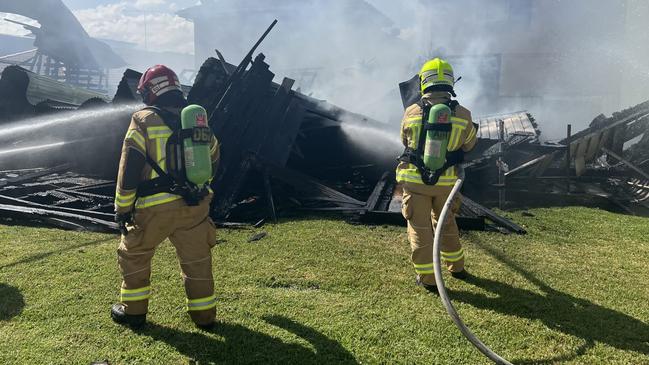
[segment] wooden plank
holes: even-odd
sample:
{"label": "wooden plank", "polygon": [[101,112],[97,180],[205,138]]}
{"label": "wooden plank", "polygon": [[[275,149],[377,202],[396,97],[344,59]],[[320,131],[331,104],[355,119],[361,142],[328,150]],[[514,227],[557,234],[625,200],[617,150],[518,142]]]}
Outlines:
{"label": "wooden plank", "polygon": [[268,169],[270,176],[276,179],[284,182],[292,186],[297,190],[307,194],[306,196],[317,200],[321,200],[339,204],[342,204],[364,209],[367,203],[358,200],[331,188],[330,188],[317,180],[297,171],[272,164],[259,158],[258,162]]}
{"label": "wooden plank", "polygon": [[[616,121],[609,124],[604,127],[599,127],[589,128],[585,130],[580,132],[573,136],[576,140],[579,140],[587,137],[594,133],[597,133],[603,130],[615,128],[625,125],[630,123],[639,121],[649,117],[649,111],[643,110],[644,111],[637,112],[625,118]],[[560,141],[560,143],[565,143],[565,141]]]}
{"label": "wooden plank", "polygon": [[292,113],[295,109],[293,108],[294,102],[294,94],[291,89],[295,80],[285,78],[270,102],[270,107],[267,116],[266,134],[257,149],[257,153],[269,161],[281,166],[285,165],[302,122],[301,113],[299,120],[295,120]]}
{"label": "wooden plank", "polygon": [[269,99],[266,95],[274,76],[268,69],[268,65],[263,62],[263,57],[257,57],[250,68],[241,81],[229,88],[213,114],[213,118],[216,122],[212,124],[216,135],[222,143],[221,148],[222,160],[215,178],[213,184],[218,192],[213,203],[213,212],[216,218],[223,218],[227,216],[240,191],[252,165],[250,152],[259,150],[259,146],[263,142],[265,133],[269,127],[266,123],[265,114],[269,107]]}
{"label": "wooden plank", "polygon": [[63,207],[57,207],[57,206],[41,204],[22,199],[10,197],[4,195],[0,195],[0,203],[7,205],[11,205],[19,207],[29,207],[33,208],[44,209],[66,213],[78,215],[84,215],[90,218],[105,220],[113,220],[113,214],[79,209]]}
{"label": "wooden plank", "polygon": [[7,185],[13,185],[24,181],[31,180],[44,176],[55,173],[68,170],[71,166],[69,164],[66,164],[48,168],[33,172],[22,175],[12,178],[7,179],[3,181],[0,181],[0,187]]}
{"label": "wooden plank", "polygon": [[604,147],[603,146],[602,150],[614,158],[620,161],[642,176],[645,178],[649,179],[649,174],[645,172],[636,166],[632,163],[615,153],[608,149]]}
{"label": "wooden plank", "polygon": [[274,200],[272,188],[268,171],[265,171],[263,176],[264,182],[264,187],[266,195],[267,200],[267,204],[270,216],[273,222],[277,223],[277,215]]}
{"label": "wooden plank", "polygon": [[575,168],[576,176],[581,176],[585,171],[585,165],[586,163],[585,154],[591,139],[591,136],[583,138],[577,142],[577,146],[576,151],[573,155],[575,159]]}
{"label": "wooden plank", "polygon": [[532,170],[533,167],[538,164],[545,160],[547,157],[547,155],[543,155],[527,162],[505,173],[505,177],[512,177],[520,174],[527,170]]}
{"label": "wooden plank", "polygon": [[480,215],[483,215],[498,225],[503,227],[515,233],[520,234],[525,234],[526,230],[512,221],[501,216],[489,209],[479,204],[464,195],[462,198],[463,204],[465,204]]}
{"label": "wooden plank", "polygon": [[597,157],[597,152],[601,150],[602,141],[604,133],[604,132],[598,133],[591,137],[588,147],[585,154],[585,158],[586,162],[591,162]]}
{"label": "wooden plank", "polygon": [[389,172],[385,172],[381,178],[375,186],[366,203],[366,208],[368,211],[372,211],[376,210],[380,198],[385,188],[388,179],[391,174]]}
{"label": "wooden plank", "polygon": [[[83,215],[69,213],[47,209],[10,205],[0,204],[0,212],[5,216],[16,216],[23,219],[46,218],[50,220],[56,218],[68,222],[73,222],[89,230],[112,231],[116,231],[118,227],[116,223]],[[64,228],[69,228],[69,226],[65,226]]]}
{"label": "wooden plank", "polygon": [[[281,166],[285,166],[289,158],[294,146],[294,143],[302,126],[306,111],[299,100],[293,99],[286,110],[283,119],[282,128],[282,132],[275,135],[273,140],[268,142],[262,152],[263,157],[265,155],[274,156],[276,163]],[[267,154],[263,152],[267,150]]]}
{"label": "wooden plank", "polygon": [[532,175],[538,178],[542,176],[547,170],[551,165],[555,158],[558,152],[553,152],[553,153],[545,155],[544,158],[541,163],[538,164]]}

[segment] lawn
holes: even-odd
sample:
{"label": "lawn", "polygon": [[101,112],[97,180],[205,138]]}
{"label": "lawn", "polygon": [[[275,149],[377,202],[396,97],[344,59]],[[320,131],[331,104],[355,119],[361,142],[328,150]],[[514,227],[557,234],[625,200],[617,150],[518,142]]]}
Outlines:
{"label": "lawn", "polygon": [[[152,279],[153,293],[147,327],[136,332],[114,324],[109,317],[109,307],[117,298],[120,280],[116,262],[117,236],[14,226],[0,226],[0,364],[84,364],[107,359],[112,364],[293,363],[306,364],[489,364],[456,330],[438,298],[415,286],[404,227],[355,225],[323,217],[271,224],[256,230],[218,230],[219,243],[213,250],[219,323],[211,332],[195,328],[184,311],[184,296],[174,249],[167,241],[156,251]],[[468,268],[476,277],[467,283],[446,277],[450,295],[465,322],[486,343],[514,364],[649,364],[649,219],[620,215],[588,208],[531,209],[533,216],[519,212],[508,214],[530,231],[523,236],[494,233],[464,233],[461,238],[468,252]],[[269,235],[258,242],[246,242],[251,235],[263,230]]]}

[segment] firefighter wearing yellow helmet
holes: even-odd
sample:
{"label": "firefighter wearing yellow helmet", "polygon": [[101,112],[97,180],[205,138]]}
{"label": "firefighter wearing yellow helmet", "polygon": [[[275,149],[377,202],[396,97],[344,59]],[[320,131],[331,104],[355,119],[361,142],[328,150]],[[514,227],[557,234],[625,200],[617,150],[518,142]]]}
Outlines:
{"label": "firefighter wearing yellow helmet", "polygon": [[[437,58],[425,62],[419,73],[422,97],[420,101],[407,108],[401,124],[401,138],[405,148],[396,171],[397,181],[403,185],[402,214],[408,222],[408,236],[412,251],[411,257],[416,275],[416,283],[433,293],[437,293],[433,268],[433,239],[436,222],[457,178],[455,166],[463,161],[463,154],[471,150],[476,142],[477,125],[472,122],[470,111],[451,98],[456,96],[454,89],[455,80],[452,66],[444,60]],[[441,256],[452,276],[461,279],[467,278],[468,274],[464,267],[465,253],[459,241],[459,231],[454,219],[448,219],[442,228]],[[453,203],[452,210],[454,214],[458,212],[461,203],[459,197]]]}

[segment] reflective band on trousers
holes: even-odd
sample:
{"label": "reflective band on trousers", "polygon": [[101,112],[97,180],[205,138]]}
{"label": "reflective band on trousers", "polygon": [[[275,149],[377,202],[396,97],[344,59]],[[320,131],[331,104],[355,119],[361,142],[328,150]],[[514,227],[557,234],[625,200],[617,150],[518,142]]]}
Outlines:
{"label": "reflective band on trousers", "polygon": [[416,274],[434,274],[434,264],[432,263],[428,263],[426,264],[414,264]]}
{"label": "reflective band on trousers", "polygon": [[129,301],[138,301],[148,299],[150,298],[151,288],[150,286],[136,289],[126,289],[122,288],[120,295],[120,301],[124,302]]}
{"label": "reflective band on trousers", "polygon": [[211,295],[211,296],[203,298],[195,299],[187,299],[187,311],[200,311],[210,309],[216,307],[216,299],[215,295]]}
{"label": "reflective band on trousers", "polygon": [[461,249],[460,250],[453,252],[447,252],[441,251],[441,255],[444,260],[448,262],[456,262],[461,260],[464,259],[464,251],[465,250]]}

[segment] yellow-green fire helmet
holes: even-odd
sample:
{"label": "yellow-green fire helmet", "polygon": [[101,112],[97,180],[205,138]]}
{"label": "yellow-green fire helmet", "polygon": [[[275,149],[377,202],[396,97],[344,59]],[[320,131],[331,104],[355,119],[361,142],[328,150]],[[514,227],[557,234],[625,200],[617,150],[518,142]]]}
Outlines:
{"label": "yellow-green fire helmet", "polygon": [[422,67],[419,73],[421,89],[422,94],[427,91],[445,91],[450,93],[455,97],[454,88],[455,80],[452,66],[446,61],[439,58],[434,58],[434,59],[427,61]]}

